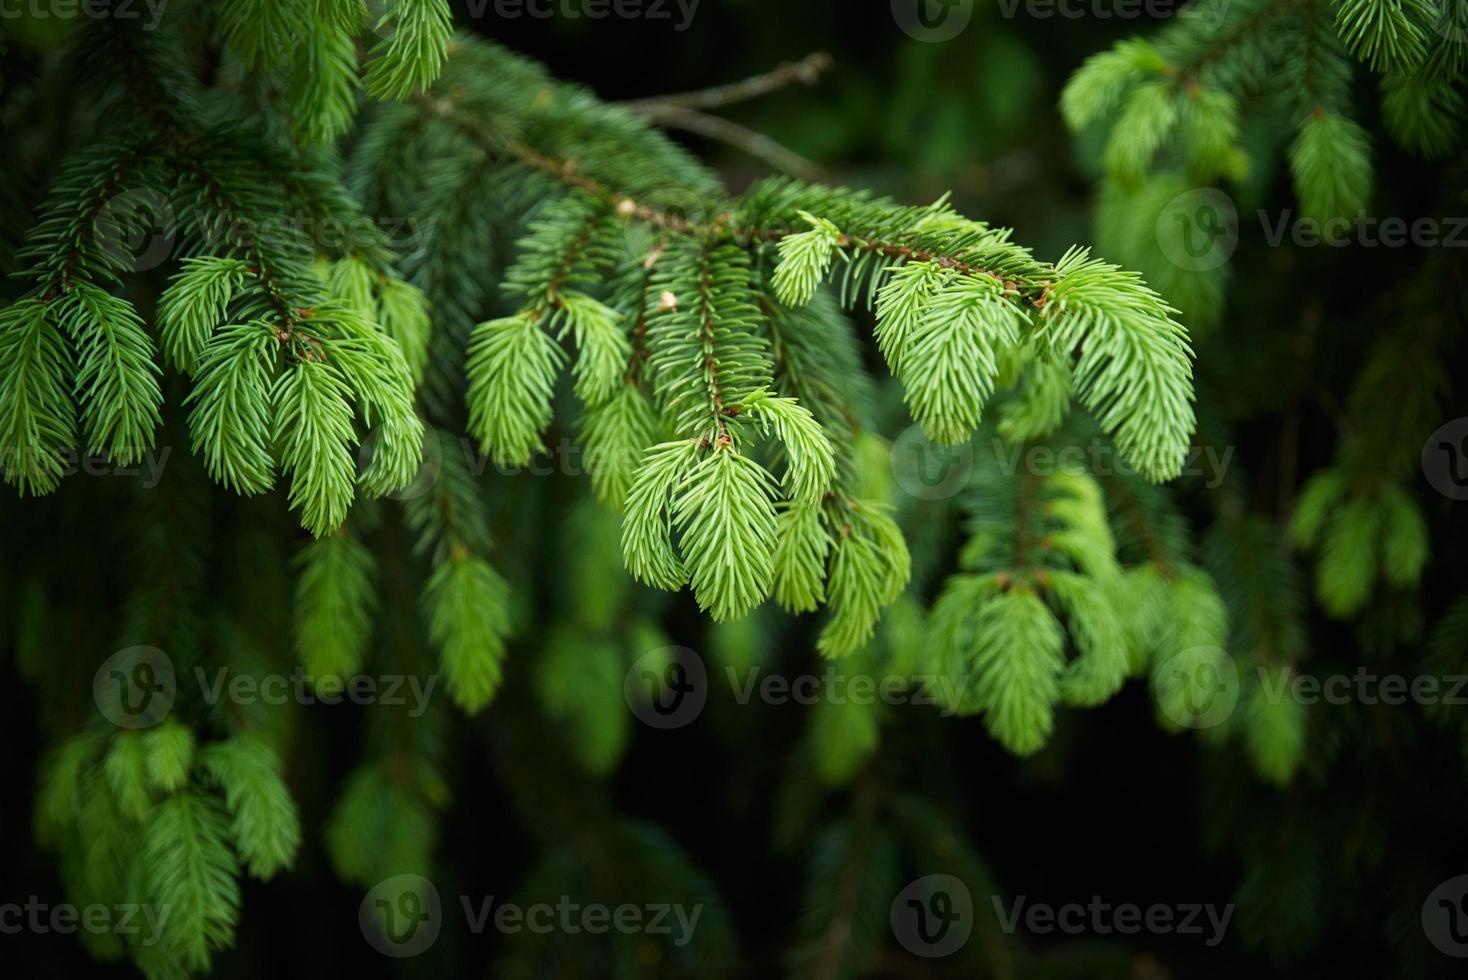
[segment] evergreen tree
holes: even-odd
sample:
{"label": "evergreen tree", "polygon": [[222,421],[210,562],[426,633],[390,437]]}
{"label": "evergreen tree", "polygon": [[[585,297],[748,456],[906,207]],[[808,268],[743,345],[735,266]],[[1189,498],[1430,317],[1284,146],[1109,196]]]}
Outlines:
{"label": "evergreen tree", "polygon": [[[888,910],[913,875],[951,873],[975,895],[978,934],[948,964],[965,975],[1060,976],[1061,965],[1028,959],[983,897],[1001,891],[947,786],[963,769],[912,773],[985,737],[1040,770],[1075,751],[1074,730],[1136,680],[1164,733],[1197,733],[1204,839],[1238,867],[1239,926],[1250,946],[1289,965],[1381,867],[1404,817],[1343,806],[1373,791],[1339,772],[1400,751],[1445,754],[1462,804],[1462,712],[1314,710],[1286,691],[1304,671],[1426,648],[1411,668],[1448,677],[1464,665],[1468,618],[1446,541],[1458,524],[1416,480],[1425,440],[1447,420],[1463,310],[1464,262],[1450,248],[1356,288],[1391,319],[1337,338],[1332,317],[1283,271],[1242,290],[1271,261],[1239,215],[1288,184],[1296,212],[1325,229],[1358,229],[1383,155],[1439,160],[1457,150],[1468,45],[1454,0],[1201,0],[1174,21],[1091,56],[1071,76],[1058,105],[1099,185],[1094,242],[1040,257],[1005,228],[960,213],[946,196],[918,205],[818,179],[786,151],[757,144],[783,170],[736,191],[663,129],[741,93],[614,104],[455,24],[447,0],[224,0],[168,5],[154,30],[113,12],[70,29],[54,49],[25,38],[3,79],[7,130],[0,355],[0,467],[9,486],[3,614],[45,743],[34,792],[34,830],[73,902],[168,908],[158,935],[83,931],[88,953],[164,978],[226,971],[251,905],[292,879],[332,878],[364,903],[364,930],[390,929],[403,875],[452,882],[465,828],[447,829],[466,756],[488,757],[537,856],[516,900],[621,903],[629,893],[703,909],[688,942],[616,934],[573,947],[527,931],[506,940],[493,969],[501,976],[753,976],[733,909],[697,852],[612,792],[641,730],[637,717],[692,660],[678,649],[696,636],[712,674],[762,668],[784,638],[849,677],[892,678],[928,711],[828,697],[806,711],[771,795],[776,852],[804,863],[799,916],[780,931],[781,971],[812,977],[897,975]],[[1426,859],[1371,903],[1398,941],[1445,870]],[[364,676],[404,682],[362,713],[358,745],[327,739],[314,703],[357,699]],[[90,467],[161,469],[155,485],[102,486],[75,474]],[[218,684],[292,678],[285,703]],[[1236,463],[1217,449],[1278,439],[1281,450]],[[1443,181],[1440,214],[1468,201],[1460,168]],[[1348,348],[1318,385],[1313,361],[1326,340]],[[1326,459],[1303,449],[1302,425],[1334,433]],[[1395,941],[1404,969],[1423,970],[1418,943]],[[958,482],[934,489],[931,468],[958,460]],[[1292,425],[1281,437],[1257,424],[1276,411]]]}

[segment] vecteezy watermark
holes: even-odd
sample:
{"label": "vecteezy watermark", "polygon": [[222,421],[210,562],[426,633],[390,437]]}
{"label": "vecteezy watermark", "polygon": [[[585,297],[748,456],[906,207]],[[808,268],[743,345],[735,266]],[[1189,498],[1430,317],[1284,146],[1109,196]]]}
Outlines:
{"label": "vecteezy watermark", "polygon": [[95,20],[111,19],[130,20],[146,19],[141,28],[145,31],[153,31],[161,20],[167,0],[0,0],[0,20],[28,19],[33,20],[71,20],[80,17]]}
{"label": "vecteezy watermark", "polygon": [[1410,219],[1395,216],[1381,217],[1370,215],[1363,208],[1352,218],[1340,216],[1322,220],[1297,215],[1288,208],[1273,218],[1262,208],[1257,214],[1267,245],[1278,248],[1288,237],[1291,244],[1303,248],[1323,246],[1340,248],[1353,246],[1362,248],[1441,247],[1468,247],[1468,217],[1441,217],[1427,216]]}
{"label": "vecteezy watermark", "polygon": [[1022,925],[1025,931],[1033,935],[1063,934],[1068,935],[1132,935],[1142,933],[1158,935],[1204,936],[1204,946],[1215,947],[1222,941],[1235,907],[1232,903],[1219,907],[1212,904],[1190,903],[1153,903],[1144,907],[1133,903],[1110,904],[1098,896],[1092,896],[1087,903],[1067,903],[1058,906],[1029,902],[1025,896],[1018,896],[1007,905],[998,895],[990,897],[1002,931],[1015,934]]}
{"label": "vecteezy watermark", "polygon": [[1446,955],[1457,958],[1468,958],[1468,874],[1453,877],[1442,883],[1429,894],[1424,902],[1421,913],[1423,930],[1429,941],[1435,948]]}
{"label": "vecteezy watermark", "polygon": [[93,238],[98,247],[113,265],[126,272],[148,271],[162,264],[171,253],[178,234],[177,216],[170,200],[158,191],[151,188],[131,188],[111,197],[97,213],[93,223]]}
{"label": "vecteezy watermark", "polygon": [[946,874],[931,874],[911,882],[900,891],[891,905],[889,919],[893,934],[900,945],[912,954],[927,958],[937,958],[951,955],[963,947],[970,937],[974,923],[974,912],[971,892],[960,878]]}
{"label": "vecteezy watermark", "polygon": [[94,674],[93,697],[102,716],[119,728],[138,729],[152,727],[165,719],[171,710],[176,694],[176,678],[172,661],[161,649],[149,646],[132,646],[116,652],[102,663]]}
{"label": "vecteezy watermark", "polygon": [[349,220],[327,215],[312,214],[298,208],[293,212],[275,213],[265,219],[239,218],[232,221],[209,223],[204,240],[209,251],[226,246],[244,247],[261,240],[287,240],[324,250],[347,252],[372,248],[387,242],[408,255],[418,254],[427,240],[423,223],[411,216],[377,216],[359,215]]}
{"label": "vecteezy watermark", "polygon": [[1433,28],[1441,37],[1454,44],[1468,44],[1468,3],[1463,0],[1443,0],[1438,6],[1438,13],[1433,22]]}
{"label": "vecteezy watermark", "polygon": [[364,250],[388,244],[406,255],[419,256],[428,239],[422,224],[412,216],[358,216],[346,220],[330,215],[312,214],[298,207],[294,212],[277,211],[263,219],[238,217],[231,220],[212,220],[209,215],[197,216],[190,209],[178,210],[170,199],[156,189],[147,187],[126,189],[107,200],[97,212],[92,229],[96,245],[112,266],[130,273],[156,268],[169,258],[178,239],[181,218],[191,218],[189,225],[200,234],[202,252],[217,252],[227,248],[246,248],[259,241],[290,241],[319,250],[345,252]]}
{"label": "vecteezy watermark", "polygon": [[204,702],[210,706],[223,701],[242,706],[261,704],[276,706],[291,703],[306,705],[318,703],[332,705],[345,702],[360,705],[406,706],[410,718],[420,717],[425,711],[438,679],[435,673],[423,679],[414,674],[354,675],[342,679],[333,675],[317,677],[298,665],[291,672],[260,675],[233,673],[225,666],[208,671],[203,667],[195,667],[193,672]]}
{"label": "vecteezy watermark", "polygon": [[443,924],[442,907],[438,891],[430,880],[420,875],[402,874],[388,878],[374,886],[364,897],[359,907],[359,925],[366,941],[375,949],[385,955],[397,958],[416,956],[430,948],[437,939]]}
{"label": "vecteezy watermark", "polygon": [[[892,474],[897,485],[916,499],[932,501],[950,498],[967,487],[980,451],[970,441],[952,446],[931,443],[923,433],[920,425],[910,426],[893,441],[889,457]],[[1052,476],[1062,472],[1082,471],[1098,477],[1132,476],[1140,472],[1112,443],[1099,437],[1084,444],[1011,444],[995,436],[987,446],[1003,475],[1012,476],[1021,471],[1033,476]],[[1235,452],[1235,447],[1192,446],[1179,448],[1175,457],[1181,460],[1178,476],[1203,479],[1208,490],[1217,488],[1223,482]]]}
{"label": "vecteezy watermark", "polygon": [[[663,249],[663,228],[697,232],[728,221],[728,216],[718,209],[715,200],[689,187],[671,186],[652,189],[638,199],[622,198],[615,204],[615,213],[622,222],[621,252],[620,261],[629,265],[637,262],[649,271],[653,268]],[[671,301],[668,308],[676,309],[677,295],[668,291]],[[749,220],[754,223],[762,215],[751,215]]]}
{"label": "vecteezy watermark", "polygon": [[[535,451],[526,462],[511,464],[495,459],[492,453],[481,450],[472,439],[463,436],[452,438],[430,429],[424,435],[423,452],[418,471],[408,485],[385,496],[400,500],[414,499],[430,492],[442,474],[446,454],[457,454],[468,474],[477,479],[490,472],[503,477],[525,476],[544,477],[557,475],[578,478],[589,476],[594,468],[585,448],[564,437]],[[372,429],[357,451],[359,465],[365,468],[372,461],[381,437],[380,429]],[[627,449],[625,463],[635,466],[642,458],[641,449]],[[603,465],[609,465],[617,458],[606,452],[596,459]]]}
{"label": "vecteezy watermark", "polygon": [[[1272,249],[1287,244],[1300,248],[1330,247],[1385,248],[1468,247],[1468,217],[1446,216],[1403,217],[1371,215],[1362,208],[1353,217],[1339,216],[1320,220],[1286,209],[1274,215],[1262,208],[1255,213],[1263,242]],[[1231,259],[1240,241],[1240,217],[1234,201],[1225,192],[1212,187],[1192,189],[1176,196],[1159,211],[1155,231],[1160,250],[1172,264],[1187,271],[1204,272],[1219,268]]]}
{"label": "vecteezy watermark", "polygon": [[[1004,474],[1011,476],[1021,470],[1033,476],[1052,476],[1060,472],[1081,471],[1100,477],[1137,475],[1138,471],[1112,443],[1100,438],[1093,439],[1085,445],[1075,444],[1053,446],[1041,445],[1026,446],[1019,444],[1007,446],[1002,439],[993,438],[991,447]],[[1205,488],[1215,489],[1222,483],[1235,452],[1235,447],[1190,446],[1176,454],[1183,459],[1178,476],[1205,479]]]}
{"label": "vecteezy watermark", "polygon": [[1424,674],[1409,676],[1401,674],[1377,674],[1363,665],[1352,674],[1341,673],[1325,675],[1297,674],[1292,666],[1286,665],[1274,673],[1259,667],[1259,679],[1265,698],[1272,704],[1278,703],[1287,697],[1303,705],[1322,703],[1340,706],[1348,704],[1400,706],[1409,703],[1420,705],[1468,706],[1468,674]]}
{"label": "vecteezy watermark", "polygon": [[[422,442],[422,454],[418,468],[412,480],[405,486],[382,495],[389,499],[400,501],[415,499],[429,493],[437,483],[443,468],[443,448],[447,438],[440,430],[430,427],[425,429]],[[382,427],[374,427],[367,434],[358,448],[358,465],[364,471],[371,465],[382,439]],[[470,440],[461,438],[459,443],[465,448],[466,456],[474,453]]]}
{"label": "vecteezy watermark", "polygon": [[[91,452],[74,447],[38,449],[34,447],[0,447],[0,473],[26,469],[19,462],[28,457],[42,457],[60,462],[62,477],[81,475],[95,477],[139,478],[143,488],[151,490],[158,485],[172,451],[171,446],[157,447],[145,447],[109,453]],[[135,464],[125,465],[112,461],[113,456],[121,458],[132,458],[138,460]]]}
{"label": "vecteezy watermark", "polygon": [[1229,0],[997,0],[1001,15],[1009,20],[1019,16],[1042,20],[1056,18],[1074,20],[1139,20],[1190,19],[1200,21],[1210,30],[1216,30],[1222,26],[1229,12]]}
{"label": "vecteezy watermark", "polygon": [[525,16],[535,19],[547,20],[553,18],[601,20],[609,17],[624,20],[674,21],[673,30],[679,32],[688,30],[701,0],[466,0],[466,7],[472,19],[482,18],[487,10],[500,18],[512,20]]}
{"label": "vecteezy watermark", "polygon": [[793,676],[764,672],[758,667],[747,668],[742,675],[735,667],[726,667],[724,672],[736,702],[745,705],[756,699],[765,704],[776,706],[790,704],[809,706],[819,703],[867,705],[882,704],[890,706],[909,704],[938,707],[945,716],[951,715],[964,686],[962,679],[932,674],[913,675],[850,673],[839,670],[835,664],[830,664],[819,674],[806,673]]}
{"label": "vecteezy watermark", "polygon": [[[529,475],[539,477],[558,475],[577,477],[589,475],[590,469],[584,449],[564,436],[554,444],[537,450],[524,464],[506,464],[494,459],[492,455],[478,450],[472,440],[461,437],[459,441],[468,470],[478,478],[491,468],[499,476]],[[641,451],[635,451],[635,459],[641,459]]]}
{"label": "vecteezy watermark", "polygon": [[914,498],[927,501],[946,499],[961,491],[968,483],[974,464],[972,443],[967,441],[951,446],[933,443],[926,436],[920,424],[914,424],[898,435],[891,445],[890,464],[894,479],[898,486]]}
{"label": "vecteezy watermark", "polygon": [[1240,678],[1236,663],[1223,649],[1215,646],[1200,645],[1178,651],[1159,666],[1153,676],[1154,693],[1157,703],[1164,714],[1181,728],[1204,729],[1215,727],[1229,719],[1239,700]]}
{"label": "vecteezy watermark", "polygon": [[704,907],[700,902],[688,907],[681,903],[621,903],[610,905],[595,902],[581,903],[566,895],[559,896],[555,902],[539,902],[526,904],[498,903],[492,895],[475,898],[462,894],[460,901],[470,932],[477,935],[492,925],[495,931],[505,934],[514,934],[524,931],[542,935],[554,933],[569,935],[618,933],[668,936],[674,946],[683,947],[691,941]]}
{"label": "vecteezy watermark", "polygon": [[971,19],[973,11],[973,0],[891,0],[891,9],[894,20],[905,33],[916,40],[929,43],[940,43],[957,37],[967,26]]}
{"label": "vecteezy watermark", "polygon": [[[1229,12],[1229,0],[996,0],[999,16],[1008,19],[1022,17],[1045,20],[1057,18],[1071,20],[1129,20],[1198,19],[1211,31],[1221,28]],[[965,30],[972,19],[974,0],[890,0],[893,19],[903,31],[918,41],[936,43],[952,40]]]}
{"label": "vecteezy watermark", "polygon": [[708,696],[708,676],[701,657],[694,650],[678,646],[666,646],[648,652],[639,657],[628,670],[624,683],[624,698],[635,716],[649,726],[661,729],[681,728],[700,716]]}
{"label": "vecteezy watermark", "polygon": [[[249,674],[233,672],[227,667],[193,667],[192,675],[203,703],[212,706],[224,702],[240,706],[298,704],[341,704],[405,706],[411,719],[422,716],[439,678],[435,674],[422,678],[413,674],[357,675],[343,678],[333,675],[317,677],[298,666],[288,673]],[[92,695],[104,718],[121,728],[140,729],[155,726],[169,715],[178,693],[178,677],[172,661],[164,651],[152,646],[131,646],[108,657],[94,674]]]}
{"label": "vecteezy watermark", "polygon": [[1198,188],[1178,195],[1162,208],[1156,222],[1156,237],[1165,258],[1176,266],[1186,271],[1201,272],[1213,270],[1227,263],[1236,250],[1239,238],[1239,222],[1237,209],[1232,199],[1225,193],[1214,188]]}
{"label": "vecteezy watermark", "polygon": [[1441,494],[1453,500],[1468,500],[1468,417],[1461,417],[1445,423],[1432,433],[1424,444],[1421,457],[1423,471],[1430,485]]}
{"label": "vecteezy watermark", "polygon": [[[1360,665],[1353,673],[1305,674],[1288,664],[1274,669],[1258,664],[1255,669],[1259,691],[1268,703],[1277,704],[1287,699],[1304,706],[1327,705],[1399,706],[1403,705],[1468,707],[1468,674],[1417,674],[1379,673]],[[1198,729],[1215,727],[1228,719],[1238,705],[1242,677],[1235,660],[1219,647],[1196,646],[1178,652],[1161,665],[1153,675],[1154,692],[1161,711],[1179,726]]]}
{"label": "vecteezy watermark", "polygon": [[[810,706],[818,703],[893,706],[908,704],[937,707],[943,715],[951,715],[964,687],[963,679],[939,674],[880,674],[844,671],[829,663],[821,673],[784,674],[766,671],[757,665],[743,670],[729,665],[721,672],[735,702],[743,707],[754,701],[773,706],[793,705]],[[650,726],[663,729],[683,727],[695,720],[705,707],[711,687],[709,671],[698,653],[685,647],[661,647],[638,658],[628,671],[623,685],[627,703],[637,717]]]}
{"label": "vecteezy watermark", "polygon": [[[494,895],[459,895],[457,900],[468,931],[475,936],[490,930],[507,935],[528,932],[539,935],[608,934],[666,936],[673,945],[682,948],[692,940],[704,905],[662,902],[609,904],[581,901],[563,894],[553,902],[514,903],[497,901]],[[444,908],[435,884],[423,876],[403,873],[384,880],[368,891],[359,908],[359,924],[368,943],[383,954],[401,959],[423,953],[435,943],[444,925]]]}
{"label": "vecteezy watermark", "polygon": [[31,894],[24,904],[13,902],[0,904],[0,934],[13,935],[25,932],[36,934],[73,934],[79,931],[91,934],[110,934],[122,936],[138,936],[141,946],[151,947],[157,944],[170,912],[170,906],[144,903],[91,904],[48,903]]}

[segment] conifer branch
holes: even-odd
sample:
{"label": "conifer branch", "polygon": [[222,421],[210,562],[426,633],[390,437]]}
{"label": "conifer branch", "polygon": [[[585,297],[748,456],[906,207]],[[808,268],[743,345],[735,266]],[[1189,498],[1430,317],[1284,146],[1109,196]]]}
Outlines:
{"label": "conifer branch", "polygon": [[795,83],[811,86],[817,84],[821,75],[834,68],[834,61],[827,52],[817,50],[794,62],[785,62],[766,72],[735,82],[697,90],[628,101],[619,104],[638,111],[656,112],[659,107],[666,106],[704,110],[720,108],[760,97]]}

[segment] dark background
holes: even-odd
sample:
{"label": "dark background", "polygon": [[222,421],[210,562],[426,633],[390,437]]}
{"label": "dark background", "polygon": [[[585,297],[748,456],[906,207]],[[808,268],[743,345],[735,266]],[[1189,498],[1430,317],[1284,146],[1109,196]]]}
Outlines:
{"label": "dark background", "polygon": [[[797,86],[721,112],[774,138],[828,168],[833,180],[920,203],[951,189],[960,211],[1017,229],[1015,237],[1048,258],[1089,239],[1092,180],[1055,107],[1061,85],[1085,57],[1146,26],[1146,20],[1002,17],[996,7],[978,2],[970,26],[954,41],[926,45],[907,38],[882,2],[701,0],[689,30],[676,32],[676,5],[669,20],[495,18],[492,5],[477,23],[458,8],[459,21],[613,100],[640,98],[734,81],[823,49],[836,65],[812,88]],[[1033,761],[1015,761],[973,721],[937,720],[919,708],[906,708],[884,734],[907,745],[897,754],[909,783],[957,787],[956,807],[1006,895],[1057,905],[1103,896],[1109,903],[1230,903],[1242,870],[1235,854],[1204,848],[1203,752],[1194,740],[1161,733],[1142,685],[1133,683],[1101,709],[1060,712],[1054,746]],[[746,955],[741,976],[776,976],[795,915],[803,864],[770,852],[770,799],[803,723],[797,707],[752,706],[755,717],[731,726],[716,705],[687,730],[640,730],[611,787],[620,809],[664,825],[716,882],[730,908]],[[404,964],[384,959],[363,943],[357,921],[358,890],[335,881],[311,832],[323,823],[329,792],[309,793],[301,819],[307,835],[296,870],[265,886],[247,882],[237,948],[218,957],[217,976],[481,975],[494,956],[495,934],[468,935],[456,907],[446,909],[445,930],[432,954]],[[505,689],[484,725],[461,726],[438,852],[447,865],[440,892],[510,897],[530,863],[532,842],[501,785],[508,752],[506,733],[518,720],[498,710],[524,682],[528,659],[511,649]],[[1209,950],[1197,936],[1133,936],[1117,954],[1132,977],[1388,976],[1382,933],[1339,922],[1317,938],[1307,959],[1286,968],[1245,947],[1232,924],[1222,946]],[[15,686],[0,713],[0,743],[8,753],[0,833],[7,901],[64,894],[51,860],[31,843],[30,812],[39,737],[23,687]],[[1404,852],[1421,852],[1447,876],[1464,867],[1462,811],[1462,782],[1432,784],[1388,782],[1380,793],[1423,808],[1422,833],[1399,842]],[[131,975],[132,968],[96,965],[71,937],[0,936],[6,971],[15,976]],[[343,707],[311,717],[323,754],[301,779],[320,779],[325,790],[345,771],[331,757],[352,758],[361,709]],[[1387,146],[1378,183],[1399,214],[1426,213],[1432,181]],[[725,146],[674,133],[717,166],[735,190],[768,171],[765,165]],[[1291,276],[1331,275],[1342,309],[1364,300],[1349,257],[1311,255]],[[1055,976],[1073,975],[1066,964],[1081,939],[1018,936],[1050,961]],[[1306,418],[1304,471],[1329,462],[1332,442],[1325,425]],[[672,642],[699,647],[705,626],[694,610],[680,605],[668,632]],[[1265,415],[1237,432],[1246,468],[1253,444],[1267,444],[1279,421]],[[818,659],[796,634],[770,659],[819,671]],[[1354,643],[1345,629],[1314,624],[1313,641],[1326,658]],[[1453,771],[1457,749],[1446,745],[1410,761]],[[1410,253],[1368,259],[1376,276],[1411,268]],[[1319,366],[1326,379],[1343,370],[1327,355]]]}

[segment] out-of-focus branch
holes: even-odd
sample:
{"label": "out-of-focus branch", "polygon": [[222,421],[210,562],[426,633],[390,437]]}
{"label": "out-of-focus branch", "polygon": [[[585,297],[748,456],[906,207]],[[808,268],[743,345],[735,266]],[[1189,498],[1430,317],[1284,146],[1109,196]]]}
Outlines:
{"label": "out-of-focus branch", "polygon": [[680,129],[722,142],[765,162],[774,168],[805,180],[822,180],[825,173],[818,165],[783,146],[768,136],[704,111],[749,100],[795,83],[814,86],[821,74],[832,67],[833,61],[826,52],[815,52],[795,62],[784,63],[769,71],[740,81],[705,89],[623,102],[622,106],[663,127]]}
{"label": "out-of-focus branch", "polygon": [[736,82],[710,88],[628,101],[620,104],[639,113],[653,114],[667,107],[701,110],[712,109],[752,99],[797,82],[809,86],[817,82],[820,75],[831,68],[835,62],[827,52],[814,52],[795,62],[783,63],[770,71]]}
{"label": "out-of-focus branch", "polygon": [[638,110],[657,125],[685,130],[728,144],[784,172],[808,181],[824,180],[824,172],[819,165],[790,150],[766,135],[731,121],[696,110],[674,105],[662,105]]}

